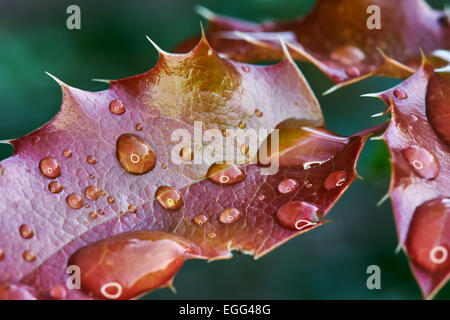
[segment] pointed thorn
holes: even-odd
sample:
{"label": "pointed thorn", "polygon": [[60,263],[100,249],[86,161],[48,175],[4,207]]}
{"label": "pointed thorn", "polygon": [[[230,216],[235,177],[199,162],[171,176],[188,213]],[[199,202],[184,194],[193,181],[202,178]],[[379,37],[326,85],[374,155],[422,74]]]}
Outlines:
{"label": "pointed thorn", "polygon": [[363,94],[359,96],[362,97],[368,97],[375,98],[379,98],[379,94],[377,93],[366,93],[368,94]]}
{"label": "pointed thorn", "polygon": [[0,140],[0,144],[5,144],[12,145],[11,140]]}
{"label": "pointed thorn", "polygon": [[360,180],[364,180],[364,178],[360,175],[356,173],[356,178]]}
{"label": "pointed thorn", "polygon": [[379,117],[385,115],[385,114],[384,110],[383,112],[381,112],[374,114],[371,115],[372,118]]}
{"label": "pointed thorn", "polygon": [[91,81],[104,83],[111,84],[111,80],[103,79],[99,79],[95,78],[97,79],[91,79]]}
{"label": "pointed thorn", "polygon": [[45,73],[61,86],[67,86],[66,84],[59,79],[53,75],[46,71],[45,72]]}
{"label": "pointed thorn", "polygon": [[420,54],[422,59],[422,61],[428,61],[428,60],[425,53],[422,48],[423,47],[419,47]]}
{"label": "pointed thorn", "polygon": [[167,286],[172,292],[173,294],[177,294],[177,291],[173,284],[173,283],[172,279],[169,284]]}
{"label": "pointed thorn", "polygon": [[330,88],[321,94],[324,96],[334,92],[343,86],[340,84],[338,84]]}
{"label": "pointed thorn", "polygon": [[381,136],[374,136],[369,139],[372,141],[380,141],[385,140],[384,135],[379,135]]}
{"label": "pointed thorn", "polygon": [[380,206],[390,197],[389,192],[387,193],[377,202],[376,206],[378,207]]}
{"label": "pointed thorn", "polygon": [[233,33],[237,36],[247,41],[247,42],[254,43],[258,43],[258,41],[254,38],[247,34],[240,31],[234,31]]}
{"label": "pointed thorn", "polygon": [[146,36],[147,39],[153,46],[158,52],[161,55],[163,55],[167,53],[161,49],[149,36]]}
{"label": "pointed thorn", "polygon": [[395,254],[398,254],[403,248],[403,244],[399,243],[396,248],[395,250]]}
{"label": "pointed thorn", "polygon": [[194,7],[194,11],[201,16],[207,20],[211,21],[212,20],[216,17],[216,14],[207,8],[203,6],[199,5],[197,5]]}
{"label": "pointed thorn", "polygon": [[288,48],[287,48],[285,40],[278,34],[277,33],[277,37],[280,43],[282,50],[283,53],[286,58],[291,62],[295,64],[295,63],[290,53]]}
{"label": "pointed thorn", "polygon": [[386,54],[385,54],[381,48],[377,47],[376,49],[381,55],[384,59],[388,58]]}
{"label": "pointed thorn", "polygon": [[200,21],[201,34],[201,38],[204,39],[206,39],[206,35],[204,27],[202,21]]}

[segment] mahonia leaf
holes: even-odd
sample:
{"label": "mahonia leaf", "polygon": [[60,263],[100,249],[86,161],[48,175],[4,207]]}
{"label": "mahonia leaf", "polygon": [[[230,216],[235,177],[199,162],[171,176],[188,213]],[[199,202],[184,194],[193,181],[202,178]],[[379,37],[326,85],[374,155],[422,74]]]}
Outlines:
{"label": "mahonia leaf", "polygon": [[382,137],[387,143],[391,156],[392,174],[389,194],[392,200],[400,245],[408,255],[412,270],[426,298],[432,298],[447,281],[450,275],[450,260],[447,255],[450,248],[450,194],[449,190],[450,172],[450,128],[449,124],[450,106],[448,102],[450,98],[450,73],[445,68],[437,69],[426,59],[415,74],[399,85],[382,93],[370,94],[378,97],[385,101],[392,116],[391,122]]}
{"label": "mahonia leaf", "polygon": [[[195,48],[187,54],[169,54],[156,47],[160,55],[158,64],[146,73],[125,79],[109,81],[111,88],[100,92],[85,92],[58,81],[64,93],[60,112],[48,123],[31,134],[11,141],[15,151],[13,156],[1,162],[3,172],[0,179],[0,298],[77,299],[130,299],[160,287],[171,287],[173,278],[186,259],[230,259],[232,249],[260,257],[295,236],[318,227],[326,222],[323,218],[355,178],[356,161],[368,135],[383,129],[384,125],[349,137],[338,136],[326,130],[318,101],[285,48],[285,57],[280,63],[270,66],[254,66],[221,58],[203,37]],[[234,128],[269,129],[263,137],[261,146],[272,146],[278,133],[280,149],[243,164],[211,163],[205,151],[209,144],[203,139],[177,150],[183,160],[180,164],[173,161],[173,152],[180,143],[172,134],[181,128],[195,137],[198,121],[202,130],[216,129],[221,137]],[[277,160],[280,169],[274,174],[262,174]],[[75,275],[81,274],[80,291]],[[203,153],[204,161],[194,161]]]}
{"label": "mahonia leaf", "polygon": [[[208,38],[213,48],[231,58],[241,61],[254,62],[280,59],[283,55],[277,36],[281,37],[288,43],[294,60],[311,61],[334,81],[339,84],[326,92],[331,92],[338,88],[374,75],[402,78],[408,78],[420,64],[420,47],[428,54],[436,49],[450,49],[450,25],[448,15],[444,12],[431,9],[424,0],[400,0],[396,1],[386,0],[318,0],[312,12],[304,17],[300,17],[292,21],[280,22],[265,22],[258,24],[215,14],[204,8],[198,10],[209,22]],[[378,6],[380,11],[380,29],[369,29],[367,25],[373,23],[370,12],[374,15],[373,6]],[[195,44],[195,38],[190,38],[176,48],[175,52],[185,52]]]}

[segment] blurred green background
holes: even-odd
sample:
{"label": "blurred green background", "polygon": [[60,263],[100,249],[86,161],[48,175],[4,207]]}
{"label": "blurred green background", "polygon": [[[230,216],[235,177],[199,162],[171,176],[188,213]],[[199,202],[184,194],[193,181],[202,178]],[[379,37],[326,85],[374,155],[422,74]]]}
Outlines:
{"label": "blurred green background", "polygon": [[[18,137],[31,132],[47,122],[58,112],[61,101],[60,87],[43,72],[48,71],[70,85],[86,90],[96,91],[106,89],[106,84],[91,82],[93,78],[116,79],[148,71],[157,61],[157,53],[145,38],[147,34],[163,49],[168,50],[187,37],[199,32],[200,17],[192,10],[196,4],[201,4],[216,12],[257,21],[269,19],[288,19],[307,12],[312,8],[314,0],[251,0],[229,1],[221,0],[109,1],[105,0],[89,1],[42,0],[38,1],[0,0],[0,106],[2,114],[0,129],[0,140]],[[168,289],[157,290],[143,299],[421,299],[420,291],[412,276],[403,253],[395,254],[397,239],[392,211],[389,201],[377,208],[376,203],[388,190],[390,170],[387,150],[383,142],[369,141],[361,156],[358,171],[365,181],[357,180],[344,195],[328,216],[336,221],[292,240],[258,261],[249,256],[237,255],[231,260],[208,263],[201,261],[187,261],[175,280],[176,296]],[[380,91],[396,85],[399,81],[391,79],[372,78],[324,97],[320,94],[332,86],[332,82],[310,64],[300,63],[300,67],[320,101],[329,130],[340,134],[349,135],[386,120],[369,116],[384,109],[384,104],[376,99],[360,98],[363,93]],[[67,30],[66,25],[66,7],[75,3],[81,7],[81,30]],[[366,268],[373,263],[381,267],[381,290],[368,290],[366,286]],[[13,153],[11,146],[0,144],[0,161]],[[435,298],[450,299],[450,284]],[[429,0],[431,6],[442,9],[447,0]]]}

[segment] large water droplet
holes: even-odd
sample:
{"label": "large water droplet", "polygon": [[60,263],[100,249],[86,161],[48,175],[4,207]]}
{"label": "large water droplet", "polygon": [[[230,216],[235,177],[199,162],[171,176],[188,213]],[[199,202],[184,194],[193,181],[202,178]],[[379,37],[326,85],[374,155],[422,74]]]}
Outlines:
{"label": "large water droplet", "polygon": [[[170,285],[173,277],[186,259],[199,253],[199,249],[194,245],[180,238],[168,233],[156,231],[137,231],[124,233],[91,244],[82,248],[73,254],[68,261],[68,265],[78,265],[81,271],[81,290],[88,294],[92,294],[102,299],[130,299],[154,289]],[[124,265],[124,261],[134,261],[129,265]]]}
{"label": "large water droplet", "polygon": [[100,191],[96,186],[87,186],[85,190],[85,197],[90,200],[96,200],[100,197],[101,193],[101,189]]}
{"label": "large water droplet", "polygon": [[53,158],[49,157],[48,157],[41,160],[39,165],[41,173],[46,177],[52,179],[59,177],[61,173],[61,169],[59,164],[57,160]]}
{"label": "large water droplet", "polygon": [[110,112],[115,115],[121,115],[126,112],[126,108],[122,101],[117,99],[110,102],[109,107]]}
{"label": "large water droplet", "polygon": [[24,224],[20,226],[19,230],[21,237],[25,239],[29,239],[33,237],[34,236],[34,232],[32,228],[25,224]]}
{"label": "large water droplet", "polygon": [[365,59],[365,54],[358,48],[354,46],[348,45],[338,47],[331,52],[330,57],[334,60],[339,62],[343,64],[350,65],[357,64],[361,62]]}
{"label": "large water droplet", "polygon": [[209,221],[209,218],[206,216],[202,214],[200,214],[196,215],[193,219],[194,223],[200,226],[204,225],[206,223]]}
{"label": "large water droplet", "polygon": [[319,208],[312,204],[306,202],[300,201],[291,201],[281,206],[278,210],[275,217],[277,222],[284,227],[293,230],[302,230],[317,224],[318,220],[317,216]]}
{"label": "large water droplet", "polygon": [[281,181],[278,186],[278,191],[283,194],[291,193],[292,192],[298,189],[299,185],[297,181],[292,179],[285,179]]}
{"label": "large water droplet", "polygon": [[221,223],[228,224],[232,223],[240,219],[242,215],[242,214],[238,209],[232,208],[228,208],[224,210],[220,213],[219,220]]}
{"label": "large water droplet", "polygon": [[437,177],[440,171],[439,164],[437,160],[430,152],[423,148],[414,146],[403,150],[402,153],[405,158],[408,162],[415,173],[421,177],[427,179],[433,179]]}
{"label": "large water droplet", "polygon": [[66,197],[67,204],[70,205],[68,206],[74,209],[79,209],[83,206],[84,202],[83,198],[79,195],[75,193],[73,193]]}
{"label": "large water droplet", "polygon": [[150,146],[141,137],[131,134],[123,134],[118,138],[116,146],[116,155],[119,162],[123,169],[129,173],[138,175],[146,173],[153,169],[156,163],[156,158]]}
{"label": "large water droplet", "polygon": [[64,157],[69,158],[71,158],[73,153],[72,152],[70,149],[65,149],[63,152]]}
{"label": "large water droplet", "polygon": [[36,260],[36,257],[34,253],[28,250],[25,250],[22,255],[24,260],[28,262],[32,262]]}
{"label": "large water droplet", "polygon": [[397,99],[402,100],[407,98],[408,96],[406,92],[400,89],[396,89],[395,91],[394,89],[394,95]]}
{"label": "large water droplet", "polygon": [[334,189],[335,188],[340,187],[346,182],[347,178],[347,173],[344,171],[339,171],[331,173],[325,180],[324,183],[324,187],[328,190]]}
{"label": "large water droplet", "polygon": [[50,192],[55,194],[59,193],[64,189],[62,185],[57,181],[52,181],[48,186],[48,188]]}
{"label": "large water droplet", "polygon": [[209,169],[207,173],[207,178],[217,184],[222,185],[231,185],[242,181],[246,178],[241,168],[232,164],[219,164],[217,163],[212,165]]}
{"label": "large water droplet", "polygon": [[94,157],[90,155],[87,157],[87,160],[88,164],[93,165],[95,165],[97,163],[97,159]]}
{"label": "large water droplet", "polygon": [[179,209],[183,206],[184,202],[182,195],[175,189],[171,187],[167,186],[163,186],[158,188],[156,192],[155,197],[159,203],[162,207],[168,210],[172,210],[174,211]]}
{"label": "large water droplet", "polygon": [[262,117],[263,115],[263,111],[259,109],[255,109],[255,116],[258,117]]}

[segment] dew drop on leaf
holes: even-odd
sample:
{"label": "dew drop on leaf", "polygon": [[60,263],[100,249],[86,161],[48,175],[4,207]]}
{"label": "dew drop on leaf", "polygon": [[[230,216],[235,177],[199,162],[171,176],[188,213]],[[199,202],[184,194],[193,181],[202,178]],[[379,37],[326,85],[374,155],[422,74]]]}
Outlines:
{"label": "dew drop on leaf", "polygon": [[242,71],[243,71],[247,73],[250,72],[250,67],[248,65],[244,65],[241,67]]}
{"label": "dew drop on leaf", "polygon": [[74,209],[79,209],[83,206],[84,202],[82,197],[79,194],[73,193],[66,197],[67,204],[70,205],[68,206]]}
{"label": "dew drop on leaf", "polygon": [[86,198],[90,200],[96,200],[100,197],[101,193],[101,191],[95,186],[87,186],[84,193]]}
{"label": "dew drop on leaf", "polygon": [[179,154],[183,161],[188,162],[192,161],[194,158],[194,153],[190,147],[182,147]]}
{"label": "dew drop on leaf", "polygon": [[61,173],[61,169],[59,164],[57,160],[53,158],[49,157],[48,157],[41,160],[39,165],[41,173],[46,177],[52,179],[59,177]]}
{"label": "dew drop on leaf", "polygon": [[230,224],[238,220],[239,220],[242,215],[242,214],[238,209],[232,208],[228,208],[224,210],[220,213],[219,220],[222,223],[226,224]]}
{"label": "dew drop on leaf", "polygon": [[335,188],[340,187],[346,182],[347,178],[347,173],[344,171],[336,171],[338,172],[334,172],[327,176],[327,177],[324,182],[324,187],[328,190],[334,189]]}
{"label": "dew drop on leaf", "polygon": [[129,173],[137,175],[144,174],[153,169],[156,163],[156,158],[151,148],[143,138],[132,134],[122,134],[118,139],[116,145],[116,155],[119,162],[123,169]]}
{"label": "dew drop on leaf", "polygon": [[112,204],[115,203],[115,199],[111,196],[108,196],[107,199],[108,203]]}
{"label": "dew drop on leaf", "polygon": [[137,123],[135,126],[136,130],[138,131],[142,131],[143,129],[143,125],[141,123]]}
{"label": "dew drop on leaf", "polygon": [[116,100],[111,101],[109,105],[109,109],[112,114],[117,115],[121,115],[126,112],[126,108],[122,101],[120,100],[114,99]]}
{"label": "dew drop on leaf", "polygon": [[51,297],[52,298],[58,300],[63,300],[67,299],[68,292],[67,291],[66,287],[62,285],[56,285],[51,288],[49,293]]}
{"label": "dew drop on leaf", "polygon": [[167,210],[169,210],[174,211],[179,209],[184,205],[184,201],[182,195],[175,189],[171,187],[167,186],[163,186],[158,188],[156,192],[155,197],[161,206]]}
{"label": "dew drop on leaf", "polygon": [[32,262],[36,260],[36,257],[34,253],[28,250],[25,250],[23,253],[23,259],[28,262]]}
{"label": "dew drop on leaf", "polygon": [[414,146],[403,150],[402,153],[405,158],[415,173],[421,177],[427,179],[433,179],[437,177],[440,171],[439,164],[436,158],[427,150],[423,148]]}
{"label": "dew drop on leaf", "polygon": [[92,220],[93,219],[97,218],[97,213],[93,211],[89,212],[89,216]]}
{"label": "dew drop on leaf", "polygon": [[21,237],[25,239],[29,239],[33,237],[34,236],[34,232],[32,228],[29,226],[25,224],[24,224],[20,226],[19,230]]}
{"label": "dew drop on leaf", "polygon": [[314,205],[307,202],[301,201],[292,201],[283,205],[278,209],[275,217],[277,222],[282,226],[291,230],[301,230],[305,228],[305,224],[306,226],[317,224],[317,214],[319,209]]}
{"label": "dew drop on leaf", "polygon": [[406,92],[400,89],[396,89],[395,91],[394,89],[394,95],[396,98],[400,100],[407,99],[408,96]]}
{"label": "dew drop on leaf", "polygon": [[50,192],[55,194],[59,193],[64,189],[62,185],[62,184],[57,181],[52,181],[48,186],[48,188]]}
{"label": "dew drop on leaf", "polygon": [[246,128],[246,123],[242,121],[240,121],[239,126],[239,128],[244,129]]}
{"label": "dew drop on leaf", "polygon": [[97,162],[96,158],[90,155],[87,157],[87,160],[88,164],[93,165],[95,165]]}
{"label": "dew drop on leaf", "polygon": [[208,170],[207,174],[207,178],[213,182],[220,185],[230,185],[241,182],[246,178],[242,170],[237,166],[230,164],[220,164],[216,163],[211,166]]}
{"label": "dew drop on leaf", "polygon": [[64,157],[69,158],[71,158],[73,153],[72,152],[70,149],[65,149],[63,152]]}
{"label": "dew drop on leaf", "polygon": [[263,111],[259,109],[255,109],[255,116],[261,118],[263,115]]}
{"label": "dew drop on leaf", "polygon": [[352,66],[347,68],[346,69],[345,71],[348,77],[354,78],[360,76],[361,74],[360,70],[355,66]]}
{"label": "dew drop on leaf", "polygon": [[196,215],[193,219],[194,223],[200,226],[204,225],[206,223],[209,221],[209,218],[206,216],[202,214],[200,214]]}
{"label": "dew drop on leaf", "polygon": [[292,192],[298,189],[299,185],[297,181],[292,179],[285,179],[281,181],[278,186],[278,191],[283,194],[291,193]]}
{"label": "dew drop on leaf", "polygon": [[4,250],[0,248],[0,261],[4,260],[5,256],[5,254]]}

